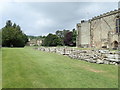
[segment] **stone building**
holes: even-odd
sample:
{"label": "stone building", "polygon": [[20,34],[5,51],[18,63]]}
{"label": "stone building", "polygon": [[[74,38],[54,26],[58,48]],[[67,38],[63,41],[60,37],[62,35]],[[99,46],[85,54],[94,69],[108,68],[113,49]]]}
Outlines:
{"label": "stone building", "polygon": [[30,39],[31,38],[29,38],[28,42],[29,40],[28,45],[31,46],[41,46],[42,42],[43,44],[43,39]]}
{"label": "stone building", "polygon": [[115,10],[110,12],[105,13],[101,15],[88,20],[89,21],[81,21],[81,23],[78,23],[77,26],[77,32],[78,34],[76,42],[77,46],[77,47],[88,48],[92,47],[95,48],[118,48],[118,46],[120,43],[118,38],[120,33],[120,17],[119,12],[120,14],[120,8],[119,10]]}

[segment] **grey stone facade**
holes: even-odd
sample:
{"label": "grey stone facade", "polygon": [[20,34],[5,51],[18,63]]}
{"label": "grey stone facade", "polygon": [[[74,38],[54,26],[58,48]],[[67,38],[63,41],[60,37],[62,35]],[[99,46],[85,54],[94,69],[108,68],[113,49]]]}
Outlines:
{"label": "grey stone facade", "polygon": [[120,15],[119,17],[120,10],[113,10],[115,11],[108,12],[101,15],[93,18],[87,21],[81,21],[81,23],[78,23],[77,26],[77,32],[78,34],[76,42],[77,43],[77,47],[88,48],[114,48],[118,48],[119,42],[120,44],[118,37],[119,39],[120,27]]}

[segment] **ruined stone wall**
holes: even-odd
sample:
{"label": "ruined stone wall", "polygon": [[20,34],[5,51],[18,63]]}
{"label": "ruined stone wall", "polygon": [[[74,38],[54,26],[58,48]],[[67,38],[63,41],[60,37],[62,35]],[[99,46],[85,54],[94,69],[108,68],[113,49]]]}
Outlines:
{"label": "ruined stone wall", "polygon": [[78,47],[89,47],[90,45],[90,23],[87,21],[85,21],[79,24],[77,24],[78,35],[77,40],[78,43],[77,44]]}
{"label": "ruined stone wall", "polygon": [[115,41],[119,42],[118,39],[118,33],[116,33],[116,20],[118,17],[119,12],[120,14],[120,10],[114,10],[116,11],[112,11],[99,16],[93,18],[87,21],[83,22],[78,25],[80,25],[79,29],[77,26],[77,29],[79,33],[78,32],[77,43],[78,41],[77,47],[84,47],[86,45],[90,46],[88,47],[103,48],[101,47],[108,48],[113,48],[112,42],[113,43]]}
{"label": "ruined stone wall", "polygon": [[92,37],[94,37],[90,39],[94,39],[92,41],[92,45],[98,48],[100,48],[104,46],[108,46],[106,47],[109,48],[109,43],[112,42],[108,40],[109,38],[108,39],[108,34],[109,32],[113,32],[113,34],[116,30],[116,14],[115,14],[108,16],[99,18],[91,21],[91,27]]}
{"label": "ruined stone wall", "polygon": [[120,64],[120,59],[119,55],[120,56],[118,51],[101,50],[78,50],[74,48],[66,47],[40,47],[38,48],[34,48],[41,51],[43,51],[52,53],[56,53],[60,54],[65,55],[73,59],[86,61],[91,63],[104,64],[111,64],[116,65]]}
{"label": "ruined stone wall", "polygon": [[81,43],[80,42],[81,46],[82,47],[89,47],[90,43],[90,23],[87,21],[88,22],[84,21],[86,22],[81,23],[81,27],[80,31],[81,35],[80,33]]}
{"label": "ruined stone wall", "polygon": [[111,43],[115,42],[113,41],[118,41],[118,34],[113,34],[111,38]]}
{"label": "ruined stone wall", "polygon": [[78,47],[80,47],[81,39],[80,35],[81,36],[80,30],[81,26],[81,24],[79,22],[76,26],[77,28],[77,32],[76,45]]}

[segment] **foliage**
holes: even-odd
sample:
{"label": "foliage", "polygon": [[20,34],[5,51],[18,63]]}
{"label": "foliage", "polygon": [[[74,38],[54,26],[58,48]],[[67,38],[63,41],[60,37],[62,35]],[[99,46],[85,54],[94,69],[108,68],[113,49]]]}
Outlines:
{"label": "foliage", "polygon": [[67,30],[65,30],[65,29],[61,31],[59,30],[56,31],[56,34],[59,38],[60,36],[61,42],[62,40],[63,45],[74,46],[76,45],[76,38],[77,34],[75,29],[71,30],[73,31]]}
{"label": "foliage", "polygon": [[42,46],[54,46],[63,45],[72,46],[76,46],[76,38],[77,34],[75,29],[71,30],[73,31],[69,30],[64,30],[66,29],[62,30],[57,30],[55,33],[55,35],[51,34],[50,34],[47,36],[29,36],[27,37],[31,39],[29,40],[41,40],[39,39],[43,40]]}
{"label": "foliage", "polygon": [[72,40],[73,46],[76,46],[76,42],[77,32],[74,28],[72,31]]}
{"label": "foliage", "polygon": [[68,32],[68,34],[67,32],[64,38],[64,44],[68,46],[73,46],[72,37],[73,33],[72,32]]}
{"label": "foliage", "polygon": [[65,36],[68,31],[69,33],[69,30],[65,30],[65,29],[62,31],[58,30],[56,31],[56,35],[62,39],[64,39]]}
{"label": "foliage", "polygon": [[2,45],[2,30],[0,30],[0,48]]}
{"label": "foliage", "polygon": [[24,47],[28,40],[26,34],[23,33],[19,25],[16,25],[15,22],[12,26],[12,23],[9,19],[6,23],[5,27],[2,28],[2,46],[9,47]]}
{"label": "foliage", "polygon": [[61,39],[56,35],[52,34],[48,34],[46,38],[44,40],[44,44],[42,45],[47,46],[55,46],[62,45]]}
{"label": "foliage", "polygon": [[64,45],[64,40],[63,42],[65,34],[70,31],[68,30],[63,29],[65,30],[62,31],[58,30],[54,33],[61,39],[62,45]]}

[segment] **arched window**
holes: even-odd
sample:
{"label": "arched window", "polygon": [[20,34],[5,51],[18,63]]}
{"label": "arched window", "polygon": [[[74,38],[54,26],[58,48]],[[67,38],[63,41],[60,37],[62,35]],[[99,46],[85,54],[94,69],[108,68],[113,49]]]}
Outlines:
{"label": "arched window", "polygon": [[112,43],[113,47],[113,48],[117,48],[118,47],[118,43],[119,42],[115,41]]}
{"label": "arched window", "polygon": [[120,17],[116,19],[116,33],[120,33]]}

